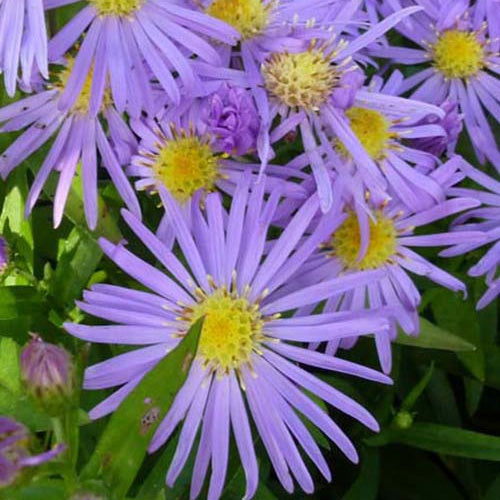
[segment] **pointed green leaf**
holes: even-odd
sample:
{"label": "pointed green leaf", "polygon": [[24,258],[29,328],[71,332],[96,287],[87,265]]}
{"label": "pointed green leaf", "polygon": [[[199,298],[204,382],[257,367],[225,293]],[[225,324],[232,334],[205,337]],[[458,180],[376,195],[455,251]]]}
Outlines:
{"label": "pointed green leaf", "polygon": [[411,427],[405,430],[390,428],[386,429],[380,435],[364,440],[372,446],[379,446],[391,443],[398,443],[441,454],[474,459],[500,461],[500,437],[485,434],[453,427],[430,423],[416,423]]}
{"label": "pointed green leaf", "polygon": [[5,198],[0,219],[0,233],[5,235],[7,228],[12,234],[13,243],[16,249],[22,256],[31,271],[33,270],[33,234],[31,224],[31,220],[25,218],[24,213],[26,200],[28,192],[28,187],[25,169],[13,171],[7,182],[7,194]]}
{"label": "pointed green leaf", "polygon": [[482,342],[480,328],[476,312],[472,303],[468,301],[464,301],[451,291],[443,289],[436,293],[435,299],[432,302],[432,310],[438,325],[443,328],[466,341],[475,345],[477,349],[473,352],[457,353],[458,357],[471,374],[479,380],[484,381],[486,368],[485,357],[482,347]]}
{"label": "pointed green leaf", "polygon": [[50,292],[60,306],[73,306],[73,300],[81,297],[82,291],[85,288],[93,274],[102,256],[102,252],[98,244],[92,236],[85,230],[75,226],[64,243],[54,276],[51,282]]}
{"label": "pointed green leaf", "polygon": [[[81,176],[81,167],[79,166],[72,183],[68,197],[66,202],[64,214],[69,219],[76,225],[86,229],[88,227],[85,217],[83,198],[83,190]],[[112,216],[108,207],[100,195],[98,195],[98,204],[99,210],[96,230],[91,233],[96,237],[102,236],[115,243],[119,242],[122,238],[120,230],[116,222],[116,218]],[[57,178],[50,177],[44,187],[44,191],[51,199],[55,193],[57,185]]]}
{"label": "pointed green leaf", "polygon": [[357,478],[343,497],[342,500],[375,500],[378,495],[380,476],[380,463],[378,450],[367,448],[362,452],[361,466]]}
{"label": "pointed green leaf", "polygon": [[[117,498],[123,498],[130,487],[145,457],[147,448],[154,432],[172,404],[177,393],[184,383],[195,355],[202,324],[201,318],[193,326],[183,341],[153,368],[113,414],[89,462],[84,469],[82,476],[85,479],[93,479],[101,477]],[[147,427],[144,423],[144,417],[154,413],[154,421],[150,418]]]}
{"label": "pointed green leaf", "polygon": [[445,350],[454,352],[473,351],[477,348],[474,345],[458,336],[443,329],[435,325],[424,318],[420,317],[420,334],[416,337],[412,337],[400,332],[395,341],[398,344],[421,348]]}

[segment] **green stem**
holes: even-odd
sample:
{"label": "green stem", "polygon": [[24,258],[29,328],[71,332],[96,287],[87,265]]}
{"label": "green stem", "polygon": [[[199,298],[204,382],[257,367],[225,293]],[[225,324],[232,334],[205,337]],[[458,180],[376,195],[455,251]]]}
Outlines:
{"label": "green stem", "polygon": [[60,418],[58,417],[52,417],[51,419],[52,427],[56,441],[56,444],[60,444],[65,442],[64,435],[64,430],[63,425]]}

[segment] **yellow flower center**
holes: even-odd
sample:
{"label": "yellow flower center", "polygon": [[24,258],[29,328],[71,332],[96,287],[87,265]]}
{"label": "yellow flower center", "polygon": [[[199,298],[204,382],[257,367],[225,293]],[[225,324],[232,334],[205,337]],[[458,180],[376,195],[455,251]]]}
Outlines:
{"label": "yellow flower center", "polygon": [[[370,109],[359,107],[352,107],[345,112],[350,121],[350,127],[371,158],[375,160],[380,160],[383,156],[389,145],[389,141],[395,134],[390,132],[391,123],[382,113]],[[349,152],[343,143],[339,141],[337,144],[337,148],[343,156],[349,156]]]}
{"label": "yellow flower center", "polygon": [[197,190],[202,189],[208,191],[212,190],[219,175],[219,156],[214,154],[209,144],[197,136],[190,136],[183,133],[182,134],[164,142],[157,154],[153,169],[157,178],[172,194],[178,201],[182,203],[190,199]]}
{"label": "yellow flower center", "polygon": [[359,224],[355,212],[350,212],[347,218],[337,231],[333,234],[331,243],[332,249],[332,254],[340,259],[348,269],[362,270],[375,269],[387,263],[396,252],[397,242],[397,232],[394,226],[393,220],[388,218],[381,211],[375,211],[375,220],[370,220],[370,238],[368,248],[363,258],[359,259],[361,247],[361,240]]}
{"label": "yellow flower center", "polygon": [[478,41],[476,33],[456,30],[450,30],[443,33],[432,48],[432,53],[435,67],[447,78],[466,78],[476,75],[484,65],[484,53],[482,44]]}
{"label": "yellow flower center", "polygon": [[193,323],[200,317],[205,316],[198,347],[198,354],[204,358],[205,362],[220,371],[226,372],[232,369],[237,369],[243,364],[249,362],[252,351],[263,338],[262,334],[263,322],[257,305],[251,305],[246,298],[237,296],[223,288],[219,288],[211,295],[207,296],[199,303],[194,306],[189,319]]}
{"label": "yellow flower center", "polygon": [[262,66],[262,72],[266,88],[269,92],[284,104],[290,107],[300,107],[311,110],[316,110],[328,100],[338,80],[339,76],[332,64],[320,49],[313,48],[307,51],[298,53],[274,53]]}
{"label": "yellow flower center", "polygon": [[131,14],[140,8],[144,2],[144,0],[89,0],[95,7],[100,15],[105,16],[126,16]]}
{"label": "yellow flower center", "polygon": [[235,28],[241,35],[243,39],[248,39],[262,32],[266,27],[269,21],[269,14],[272,7],[272,2],[266,5],[260,0],[214,0],[206,10],[207,14],[223,21]]}

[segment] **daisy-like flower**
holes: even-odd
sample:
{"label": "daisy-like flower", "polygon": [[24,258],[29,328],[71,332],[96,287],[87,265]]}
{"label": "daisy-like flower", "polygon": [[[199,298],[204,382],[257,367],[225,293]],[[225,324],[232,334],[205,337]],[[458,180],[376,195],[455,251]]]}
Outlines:
{"label": "daisy-like flower", "polygon": [[[56,136],[51,148],[35,178],[27,199],[26,214],[30,213],[38,198],[47,179],[52,171],[60,172],[59,180],[54,200],[54,227],[61,223],[65,205],[79,161],[82,166],[81,170],[85,213],[89,228],[94,229],[98,219],[97,190],[98,179],[97,154],[99,150],[102,164],[128,207],[136,213],[140,214],[140,208],[134,191],[120,165],[129,161],[132,148],[136,141],[123,119],[110,102],[109,97],[105,99],[100,118],[88,112],[92,98],[90,94],[90,76],[86,81],[77,100],[69,111],[60,111],[59,104],[70,74],[70,69],[66,68],[59,74],[57,83],[46,89],[42,89],[37,93],[0,109],[1,132],[19,131],[27,128],[0,156],[0,173],[4,179],[11,171],[34,153],[54,136]],[[102,124],[107,123],[109,137]]]}
{"label": "daisy-like flower", "polygon": [[[258,128],[258,118],[256,110],[246,101],[247,95],[243,89],[238,87],[229,88],[225,87],[203,99],[187,100],[179,107],[168,107],[160,119],[132,120],[131,127],[141,139],[137,154],[132,157],[131,164],[127,169],[127,174],[138,179],[135,184],[136,190],[146,190],[153,194],[165,187],[178,202],[189,225],[192,218],[192,205],[199,205],[208,193],[218,189],[232,196],[236,185],[243,175],[252,173],[256,182],[260,165],[237,157],[231,158],[227,151],[230,147],[232,153],[246,152],[255,136],[253,132]],[[306,198],[306,191],[297,183],[286,180],[293,174],[298,178],[306,178],[307,175],[282,166],[268,165],[268,175],[264,183],[266,193],[277,189],[286,197],[301,201]],[[166,212],[158,229],[158,234],[165,243],[172,240],[173,234],[168,212]]]}
{"label": "daisy-like flower", "polygon": [[[375,175],[365,164],[357,164],[349,148],[337,138],[332,141],[333,150],[326,154],[333,160],[331,164],[336,173],[338,180],[345,185],[356,184],[356,191],[360,192],[360,183],[369,191],[372,198],[383,201],[388,194],[402,203],[411,210],[417,211],[431,202],[439,200],[443,197],[442,188],[435,179],[428,175],[437,165],[438,159],[431,154],[419,150],[414,147],[414,140],[440,141],[446,137],[446,132],[438,121],[446,116],[443,109],[421,102],[398,97],[399,76],[396,72],[385,83],[380,77],[374,77],[367,88],[362,88],[356,93],[352,107],[346,109],[345,115],[354,134],[387,182],[387,189],[382,191],[374,191],[371,182]],[[359,194],[357,203],[363,203],[364,192]],[[346,177],[357,179],[355,183]]]}
{"label": "daisy-like flower", "polygon": [[[500,83],[497,76],[500,74],[499,43],[497,38],[500,33],[500,17],[498,13],[499,2],[495,0],[484,0],[473,4],[468,0],[442,0],[435,2],[411,0],[399,0],[403,6],[418,4],[426,8],[412,18],[412,24],[400,24],[396,29],[420,48],[389,47],[374,47],[372,52],[375,56],[390,58],[397,63],[416,65],[422,69],[406,80],[403,91],[411,91],[414,99],[440,104],[446,99],[457,102],[464,117],[464,122],[478,159],[483,163],[487,157],[497,168],[500,168],[500,157],[496,141],[488,120],[488,116],[500,122]],[[388,13],[392,10],[388,2],[384,2],[383,12]]]}
{"label": "daisy-like flower", "polygon": [[[389,331],[375,332],[376,345],[382,369],[387,373],[391,370],[391,340],[395,338],[398,324],[408,334],[417,336],[419,329],[418,307],[422,298],[408,273],[413,273],[428,278],[438,284],[454,291],[466,292],[465,284],[430,262],[414,250],[423,247],[439,247],[484,241],[483,233],[476,231],[451,232],[431,234],[417,234],[418,228],[480,205],[480,201],[473,197],[459,196],[449,199],[443,199],[420,211],[410,211],[395,199],[378,205],[370,202],[371,216],[354,203],[347,204],[347,219],[323,243],[321,250],[301,269],[299,279],[303,283],[316,283],[333,276],[377,270],[383,271],[381,277],[346,292],[338,293],[332,289],[332,295],[326,302],[325,311],[356,311],[384,306],[389,307],[394,315]],[[461,157],[455,157],[432,172],[430,176],[442,186],[444,192],[465,176],[457,170],[462,161]],[[357,340],[354,335],[352,339],[336,340],[328,344],[327,352],[334,352],[339,347],[349,347]]]}
{"label": "daisy-like flower", "polygon": [[452,195],[473,197],[481,202],[482,206],[469,211],[459,216],[453,224],[453,229],[457,231],[482,231],[484,235],[483,239],[475,243],[466,243],[458,244],[451,248],[443,251],[440,255],[449,257],[464,254],[486,245],[491,245],[485,255],[470,269],[469,274],[475,277],[486,275],[486,281],[488,289],[478,302],[477,308],[482,309],[494,300],[500,293],[500,279],[497,272],[500,261],[500,182],[474,168],[465,161],[461,168],[466,175],[485,190],[480,191],[476,189],[464,188],[451,188],[448,192]]}
{"label": "daisy-like flower", "polygon": [[36,455],[31,455],[28,447],[30,436],[28,431],[25,426],[7,417],[0,416],[0,487],[8,486],[14,482],[22,472],[22,468],[37,466],[51,460],[60,454],[65,450],[65,445],[61,444],[46,452]]}
{"label": "daisy-like flower", "polygon": [[[346,146],[354,160],[359,164],[364,164],[368,173],[370,188],[382,191],[386,185],[375,163],[346,122],[344,110],[352,105],[354,97],[364,80],[363,73],[353,61],[359,51],[371,43],[404,18],[419,9],[418,7],[403,10],[390,16],[349,42],[335,37],[331,31],[312,28],[295,30],[295,43],[258,53],[261,64],[258,75],[251,75],[252,80],[260,78],[260,83],[254,90],[256,100],[260,105],[262,127],[260,156],[265,167],[266,158],[265,154],[270,148],[270,137],[277,140],[298,128],[315,178],[323,210],[327,211],[332,205],[333,195],[327,163],[334,160],[319,153],[321,147],[329,157],[333,149],[330,142],[333,135]],[[350,13],[341,11],[338,21],[335,17],[331,22],[345,26],[349,21],[342,17]],[[270,135],[271,126],[279,118],[279,124]]]}
{"label": "daisy-like flower", "polygon": [[47,44],[47,38],[43,0],[0,0],[0,72],[4,72],[4,81],[8,96],[12,97],[15,93],[19,70],[19,65],[21,68],[23,86],[29,88],[33,76],[38,73],[48,79]]}
{"label": "daisy-like flower", "polygon": [[[332,205],[332,191],[323,158],[317,153],[317,140],[321,141],[322,130],[326,127],[355,143],[360,148],[359,143],[345,124],[340,124],[343,110],[352,104],[352,98],[364,79],[361,70],[352,62],[352,58],[363,59],[359,51],[381,36],[401,19],[420,8],[405,10],[395,14],[357,37],[358,30],[351,29],[359,24],[359,0],[350,0],[343,2],[291,0],[273,1],[258,0],[230,2],[226,0],[206,0],[206,11],[234,26],[241,34],[240,50],[235,53],[226,48],[226,59],[237,68],[243,67],[247,73],[261,118],[261,127],[257,145],[263,172],[272,153],[271,143],[299,128],[316,178],[322,206],[325,211]],[[355,155],[375,168],[367,154],[355,151]],[[281,122],[271,135],[270,130],[277,117]],[[380,178],[372,182],[378,187],[383,189],[383,182]],[[348,43],[341,36],[348,34],[353,43]],[[321,20],[317,29],[313,17]]]}
{"label": "daisy-like flower", "polygon": [[[109,81],[113,101],[119,111],[126,110],[135,117],[144,109],[150,110],[152,106],[152,81],[156,80],[163,88],[171,101],[177,104],[181,101],[181,86],[186,94],[191,95],[201,83],[189,60],[191,55],[197,56],[201,61],[218,67],[222,63],[218,54],[206,38],[233,45],[238,37],[237,32],[222,22],[192,9],[182,0],[87,0],[83,9],[73,17],[49,43],[49,56],[51,61],[59,61],[73,46],[85,31],[85,36],[76,56],[72,73],[61,97],[59,108],[65,112],[72,107],[88,77],[92,74],[91,101],[90,111],[95,114],[101,106],[104,89]],[[48,9],[74,3],[78,0],[46,0],[45,4]]]}
{"label": "daisy-like flower", "polygon": [[298,444],[329,481],[330,473],[319,448],[298,414],[302,414],[323,431],[352,460],[358,460],[351,442],[329,416],[303,390],[309,391],[373,429],[379,428],[372,416],[356,402],[304,370],[297,363],[350,374],[381,382],[390,382],[385,376],[372,369],[303,348],[297,342],[326,340],[388,327],[383,313],[337,313],[281,317],[281,313],[295,309],[325,297],[332,288],[340,292],[375,279],[380,271],[352,275],[304,288],[298,287],[283,294],[283,286],[340,219],[325,221],[309,236],[303,234],[320,207],[316,195],[306,201],[279,238],[266,243],[269,226],[280,197],[276,190],[265,200],[263,183],[254,184],[247,178],[238,185],[227,213],[218,193],[207,195],[205,211],[198,208],[193,229],[189,230],[174,199],[164,190],[164,203],[170,212],[176,238],[185,259],[184,264],[130,213],[124,211],[124,219],[169,273],[164,272],[139,259],[123,247],[101,240],[101,248],[116,264],[150,291],[141,291],[101,284],[93,286],[79,306],[83,311],[117,324],[104,326],[64,325],[71,334],[87,341],[146,346],[92,366],[86,370],[84,388],[93,389],[122,386],[89,413],[94,418],[113,412],[144,375],[174,348],[198,318],[205,317],[197,351],[187,379],[151,440],[150,451],[155,451],[167,441],[177,426],[184,420],[178,446],[167,474],[167,484],[172,486],[184,466],[200,428],[201,435],[193,472],[190,498],[195,498],[201,490],[210,462],[212,469],[208,499],[220,498],[225,481],[231,428],[247,479],[246,499],[252,497],[258,485],[258,467],[246,403],[278,478],[288,492],[294,490],[293,477],[308,494],[313,491],[313,482],[299,451]]}

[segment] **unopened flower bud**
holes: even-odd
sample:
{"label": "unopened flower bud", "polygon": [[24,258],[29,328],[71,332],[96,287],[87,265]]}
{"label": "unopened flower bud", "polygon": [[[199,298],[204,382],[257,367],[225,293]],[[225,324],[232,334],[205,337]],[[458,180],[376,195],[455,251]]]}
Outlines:
{"label": "unopened flower bud", "polygon": [[413,422],[413,415],[409,412],[406,410],[400,410],[396,415],[393,421],[394,426],[399,429],[405,430],[410,428],[412,426]]}
{"label": "unopened flower bud", "polygon": [[248,91],[243,88],[223,84],[217,91],[205,99],[202,110],[202,118],[206,125],[209,133],[217,138],[213,145],[217,150],[231,154],[243,155],[256,148],[256,144],[260,123],[259,116],[251,95]]}
{"label": "unopened flower bud", "polygon": [[28,389],[38,403],[51,415],[56,415],[60,413],[70,400],[73,390],[73,367],[70,354],[63,348],[43,341],[40,337],[35,335],[27,346],[22,350],[20,358],[22,377]]}

